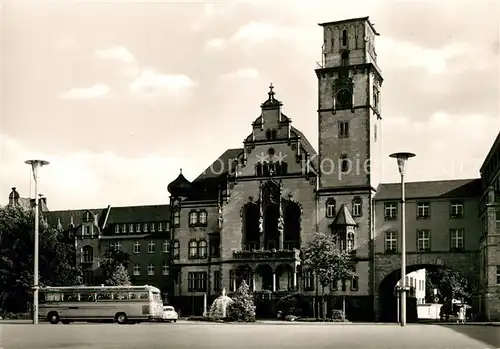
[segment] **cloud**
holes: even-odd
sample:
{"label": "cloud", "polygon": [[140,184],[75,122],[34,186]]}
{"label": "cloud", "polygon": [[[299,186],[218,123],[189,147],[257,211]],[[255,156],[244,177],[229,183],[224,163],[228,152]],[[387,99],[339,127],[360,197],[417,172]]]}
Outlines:
{"label": "cloud", "polygon": [[[5,205],[11,187],[16,186],[22,197],[28,197],[30,193],[30,168],[23,162],[29,158],[40,158],[50,161],[50,164],[39,171],[39,192],[47,197],[48,205],[51,210],[84,208],[105,207],[109,204],[114,205],[137,205],[168,204],[167,184],[179,175],[179,167],[183,167],[183,172],[188,179],[194,179],[200,170],[193,161],[186,159],[166,158],[153,154],[149,156],[137,157],[122,157],[112,152],[108,151],[93,153],[83,150],[73,152],[45,153],[37,148],[28,148],[9,135],[4,134],[2,142],[2,165],[0,169],[0,178],[10,178],[10,183],[4,182],[0,189],[0,205]],[[32,185],[30,194],[34,195]],[[133,187],[129,186],[134,183]]]}
{"label": "cloud", "polygon": [[88,88],[74,88],[60,94],[59,97],[67,99],[84,99],[101,98],[107,95],[111,92],[111,89],[107,84],[98,83]]}
{"label": "cloud", "polygon": [[465,53],[468,49],[467,45],[460,43],[450,43],[440,48],[426,48],[410,42],[402,42],[386,37],[380,37],[377,41],[377,49],[382,60],[389,59],[395,68],[412,68],[414,67],[426,69],[430,74],[438,74],[445,73],[449,68],[448,64],[450,60]]}
{"label": "cloud", "polygon": [[57,50],[64,50],[74,48],[77,46],[77,43],[75,39],[71,37],[67,36],[58,40],[55,45]]}
{"label": "cloud", "polygon": [[110,60],[116,60],[128,64],[135,64],[136,60],[133,54],[126,48],[122,46],[116,46],[106,49],[98,50],[95,52],[95,56],[101,59]]}
{"label": "cloud", "polygon": [[245,68],[241,68],[233,72],[228,73],[222,76],[225,78],[232,79],[240,79],[238,78],[249,79],[256,78],[260,76],[260,74],[258,70],[252,67],[249,67]]}
{"label": "cloud", "polygon": [[209,40],[205,43],[205,46],[210,49],[218,49],[223,48],[226,46],[227,42],[225,39],[221,38],[214,38]]}
{"label": "cloud", "polygon": [[154,94],[164,92],[178,94],[194,86],[195,82],[188,76],[184,74],[159,74],[150,69],[146,69],[141,72],[139,76],[129,84],[129,87],[132,92],[137,93]]}

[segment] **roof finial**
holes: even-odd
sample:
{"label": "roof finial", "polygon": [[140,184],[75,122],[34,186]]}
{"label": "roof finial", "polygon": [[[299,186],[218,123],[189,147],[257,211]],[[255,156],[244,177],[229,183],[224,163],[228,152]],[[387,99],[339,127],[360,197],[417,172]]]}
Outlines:
{"label": "roof finial", "polygon": [[274,94],[275,94],[273,90],[274,88],[273,84],[272,83],[271,81],[269,88],[270,90],[268,94],[269,96],[269,100],[274,100]]}
{"label": "roof finial", "polygon": [[182,168],[180,168],[180,174],[182,174]]}

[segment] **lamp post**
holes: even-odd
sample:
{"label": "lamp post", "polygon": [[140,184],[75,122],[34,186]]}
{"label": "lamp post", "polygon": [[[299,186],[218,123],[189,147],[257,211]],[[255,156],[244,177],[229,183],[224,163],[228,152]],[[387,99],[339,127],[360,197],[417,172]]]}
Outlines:
{"label": "lamp post", "polygon": [[39,211],[38,207],[39,203],[38,188],[38,168],[49,164],[49,162],[44,160],[28,160],[24,162],[31,166],[34,179],[35,187],[35,223],[34,246],[34,274],[33,297],[33,324],[38,324],[38,291],[39,285],[38,286],[39,279],[38,281],[39,268],[38,264],[39,256]]}
{"label": "lamp post", "polygon": [[405,185],[404,183],[405,167],[407,160],[415,156],[415,154],[406,152],[400,152],[398,153],[394,153],[389,156],[392,158],[396,158],[401,178],[401,294],[400,301],[401,307],[400,318],[400,323],[403,328],[406,324],[406,254],[406,243],[405,220]]}

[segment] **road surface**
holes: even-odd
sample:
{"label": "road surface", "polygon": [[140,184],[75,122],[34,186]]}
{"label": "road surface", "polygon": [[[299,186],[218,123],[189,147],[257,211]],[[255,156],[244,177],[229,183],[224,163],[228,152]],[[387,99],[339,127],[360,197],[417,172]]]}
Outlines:
{"label": "road surface", "polygon": [[24,324],[0,324],[0,349],[27,349],[58,348],[81,349],[95,348],[102,349],[152,349],[163,348],[174,349],[181,348],[220,349],[271,348],[276,349],[313,348],[317,349],[348,348],[395,348],[399,349],[410,348],[437,348],[471,349],[500,348],[500,327],[486,326],[451,325],[425,325],[411,324],[403,328],[390,324],[258,324],[224,324],[179,322],[175,324],[148,324],[128,325],[106,324],[87,324],[53,325],[42,323],[38,325]]}

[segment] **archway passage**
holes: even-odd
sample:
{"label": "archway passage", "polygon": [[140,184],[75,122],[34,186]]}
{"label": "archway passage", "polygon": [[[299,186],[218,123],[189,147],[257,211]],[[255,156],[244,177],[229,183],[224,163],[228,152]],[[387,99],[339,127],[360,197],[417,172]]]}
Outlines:
{"label": "archway passage", "polygon": [[264,248],[267,250],[278,249],[279,245],[279,233],[278,229],[279,209],[278,205],[274,204],[269,204],[264,211]]}
{"label": "archway passage", "polygon": [[[407,265],[405,282],[410,291],[407,292],[406,313],[406,318],[407,322],[414,322],[418,320],[417,308],[417,304],[434,303],[444,304],[442,309],[444,313],[449,313],[453,310],[451,306],[452,299],[463,299],[464,302],[470,302],[471,288],[471,282],[464,277],[460,272],[442,265],[428,264]],[[398,283],[401,279],[401,270],[397,269],[386,276],[379,285],[378,291],[379,299],[379,312],[380,320],[384,322],[397,322],[400,306],[397,290]],[[419,275],[414,273],[425,269],[425,272]],[[437,289],[438,294],[434,295],[434,289]]]}
{"label": "archway passage", "polygon": [[284,241],[283,245],[285,250],[291,250],[295,248],[300,250],[301,238],[300,234],[301,230],[301,208],[297,203],[293,202],[289,202],[285,205],[284,212]]}
{"label": "archway passage", "polygon": [[260,250],[260,238],[259,223],[260,213],[259,206],[254,203],[249,203],[244,206],[243,215],[244,224],[243,229],[243,239],[244,249],[249,251],[254,250]]}

